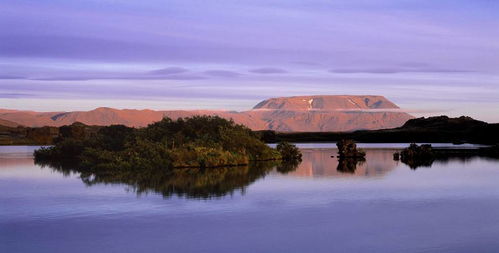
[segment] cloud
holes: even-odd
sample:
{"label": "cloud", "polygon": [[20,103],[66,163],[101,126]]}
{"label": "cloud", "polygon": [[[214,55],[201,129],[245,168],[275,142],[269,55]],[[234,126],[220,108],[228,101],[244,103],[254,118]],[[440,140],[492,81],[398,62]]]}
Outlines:
{"label": "cloud", "polygon": [[[7,10],[0,17],[0,56],[23,59],[29,64],[35,58],[86,60],[96,60],[104,62],[161,62],[178,63],[255,64],[252,66],[285,66],[291,62],[304,66],[346,66],[359,67],[366,63],[374,63],[383,66],[403,61],[437,63],[455,70],[472,68],[478,71],[496,71],[499,49],[495,42],[499,37],[495,24],[488,16],[497,4],[492,1],[472,1],[467,4],[450,4],[452,1],[413,1],[384,0],[380,1],[342,0],[331,2],[312,0],[305,5],[297,1],[222,1],[193,3],[183,0],[171,0],[166,7],[154,1],[146,3],[139,1],[115,1],[111,4],[101,4],[97,1],[85,1],[78,4],[49,4],[45,1],[8,1],[0,5]],[[395,69],[378,69],[362,71],[355,68],[334,70],[340,73],[370,72],[377,73],[394,73],[399,71]],[[230,6],[231,12],[221,11]],[[279,15],[267,15],[275,12]],[[193,4],[200,8],[192,8]],[[442,4],[447,8],[439,8]],[[427,8],[412,8],[416,6]]]}
{"label": "cloud", "polygon": [[475,71],[458,69],[445,68],[433,67],[427,64],[417,63],[419,64],[413,63],[409,64],[403,64],[399,66],[393,67],[357,68],[344,68],[332,69],[328,71],[332,73],[347,74],[358,73],[381,74],[386,74],[409,73],[467,73]]}
{"label": "cloud", "polygon": [[148,74],[157,75],[165,75],[178,74],[188,72],[188,69],[187,69],[180,67],[167,67],[169,68],[164,68],[155,70],[148,72]]}
{"label": "cloud", "polygon": [[314,62],[306,61],[291,61],[290,63],[303,66],[321,66],[322,64]]}
{"label": "cloud", "polygon": [[101,80],[196,80],[205,79],[205,77],[195,74],[181,74],[161,75],[157,76],[139,75],[121,74],[123,75],[110,75],[105,74],[101,75],[94,75],[72,76],[52,76],[46,77],[24,78],[28,80],[47,81],[78,81]]}
{"label": "cloud", "polygon": [[[188,69],[180,67],[172,67],[154,70],[146,72],[133,70],[122,70],[122,65],[109,67],[103,69],[85,65],[71,65],[71,62],[66,64],[72,68],[60,67],[51,67],[49,62],[41,62],[36,66],[19,66],[3,64],[3,68],[7,70],[3,74],[0,69],[0,80],[13,80],[17,79],[24,80],[51,81],[79,81],[102,80],[190,80],[207,79],[202,73],[194,72],[189,72]],[[50,66],[44,68],[43,65]]]}
{"label": "cloud", "polygon": [[258,68],[250,70],[249,71],[249,72],[261,74],[274,74],[283,73],[287,73],[287,71],[283,69],[279,68],[268,67],[264,67],[262,68]]}
{"label": "cloud", "polygon": [[11,79],[23,79],[26,77],[19,75],[0,75],[0,79],[8,80]]}
{"label": "cloud", "polygon": [[211,76],[220,77],[237,77],[241,75],[240,73],[232,71],[224,70],[207,70],[209,71],[205,71],[204,73]]}
{"label": "cloud", "polygon": [[33,94],[25,93],[0,93],[0,98],[19,98],[34,97],[34,95]]}
{"label": "cloud", "polygon": [[57,73],[55,74],[48,74],[35,76],[31,77],[25,76],[16,76],[15,78],[10,76],[0,76],[0,80],[12,80],[19,79],[23,80],[44,81],[80,81],[103,80],[196,80],[205,79],[207,78],[198,74],[181,74],[159,75],[152,75],[121,73],[122,74],[111,73],[84,74],[77,73],[70,75],[67,74],[61,75]]}

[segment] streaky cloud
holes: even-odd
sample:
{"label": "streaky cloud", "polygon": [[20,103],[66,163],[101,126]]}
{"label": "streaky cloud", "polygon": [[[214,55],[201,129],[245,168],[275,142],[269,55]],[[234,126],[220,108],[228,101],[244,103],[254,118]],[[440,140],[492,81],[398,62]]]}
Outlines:
{"label": "streaky cloud", "polygon": [[24,93],[0,93],[0,98],[24,98],[35,97],[35,95],[34,94]]}
{"label": "streaky cloud", "polygon": [[345,74],[366,73],[373,74],[387,74],[410,73],[469,73],[475,71],[470,70],[454,69],[440,68],[436,68],[428,66],[414,67],[409,66],[405,67],[396,67],[374,68],[344,68],[332,69],[328,71],[332,73]]}
{"label": "streaky cloud", "polygon": [[30,78],[26,78],[26,80],[43,81],[79,81],[102,80],[197,80],[206,79],[205,77],[198,75],[194,74],[190,75],[172,74],[170,75],[157,76],[137,75],[112,75],[90,76],[62,76],[44,77]]}
{"label": "streaky cloud", "polygon": [[180,67],[167,67],[169,68],[164,68],[150,71],[148,74],[157,75],[167,75],[184,73],[189,71],[188,69]]}
{"label": "streaky cloud", "polygon": [[25,79],[25,77],[20,75],[0,75],[0,79],[6,80],[13,79]]}
{"label": "streaky cloud", "polygon": [[205,71],[204,73],[210,76],[219,77],[231,77],[229,78],[237,77],[241,75],[240,73],[234,71],[222,70],[207,70],[209,71]]}
{"label": "streaky cloud", "polygon": [[258,68],[249,70],[249,72],[253,73],[262,74],[272,74],[287,73],[287,71],[283,69],[279,68],[269,67],[261,67],[263,68]]}

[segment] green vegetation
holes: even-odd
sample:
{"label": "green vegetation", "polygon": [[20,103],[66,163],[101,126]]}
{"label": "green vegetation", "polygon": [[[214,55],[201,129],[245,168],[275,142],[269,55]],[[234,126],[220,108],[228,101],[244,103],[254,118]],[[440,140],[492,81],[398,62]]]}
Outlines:
{"label": "green vegetation", "polygon": [[277,151],[281,154],[282,159],[286,161],[301,161],[302,159],[302,155],[298,148],[294,145],[287,142],[280,142],[276,147]]}
{"label": "green vegetation", "polygon": [[145,128],[137,129],[119,125],[105,127],[93,128],[80,124],[75,124],[62,128],[54,146],[35,151],[35,162],[43,166],[48,166],[55,170],[65,173],[79,173],[81,179],[86,185],[105,184],[125,184],[138,194],[153,192],[159,193],[166,197],[174,195],[197,198],[207,198],[223,196],[238,190],[244,191],[245,187],[275,168],[287,171],[295,170],[302,155],[295,146],[287,143],[279,144],[280,150],[271,148],[260,140],[258,135],[242,125],[217,117],[205,116],[196,117],[173,120],[166,118]]}
{"label": "green vegetation", "polygon": [[110,171],[117,170],[130,171],[135,170],[142,171],[153,168],[160,168],[168,171],[174,168],[207,168],[246,165],[253,161],[283,160],[290,161],[301,157],[298,150],[291,144],[282,144],[280,152],[269,147],[259,139],[259,136],[246,127],[216,116],[196,116],[191,118],[181,118],[177,120],[166,118],[147,127],[139,129],[118,125],[99,128],[97,132],[80,131],[76,128],[61,129],[62,137],[58,138],[54,146],[35,151],[35,160],[42,163],[74,164],[80,170],[95,170]]}
{"label": "green vegetation", "polygon": [[[499,124],[490,124],[467,117],[451,118],[444,116],[439,117],[421,118],[408,120],[402,127],[392,129],[372,130],[362,130],[351,132],[276,132],[271,130],[257,131],[255,135],[267,143],[276,143],[284,141],[293,142],[335,142],[345,139],[351,139],[358,142],[377,143],[410,143],[414,142],[421,143],[462,143],[499,144]],[[58,142],[63,138],[94,135],[103,126],[89,126],[76,122],[69,126],[30,128],[20,126],[16,127],[2,126],[0,121],[0,145],[50,145]]]}

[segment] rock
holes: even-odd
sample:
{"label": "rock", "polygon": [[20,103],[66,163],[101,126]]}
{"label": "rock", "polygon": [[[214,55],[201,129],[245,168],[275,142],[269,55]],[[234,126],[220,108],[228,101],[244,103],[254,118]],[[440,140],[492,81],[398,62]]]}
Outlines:
{"label": "rock", "polygon": [[[414,169],[418,167],[431,167],[435,158],[435,154],[430,144],[424,144],[420,146],[412,142],[409,147],[401,151],[399,155],[402,162],[406,164],[411,168]],[[394,153],[394,160],[396,156]]]}
{"label": "rock", "polygon": [[341,140],[336,144],[338,148],[338,156],[340,159],[345,158],[364,158],[366,153],[362,151],[357,149],[356,144],[353,140]]}
{"label": "rock", "polygon": [[427,158],[434,157],[434,153],[431,145],[429,144],[424,144],[420,146],[414,143],[413,143],[407,148],[406,148],[400,152],[400,155],[402,159],[423,159]]}

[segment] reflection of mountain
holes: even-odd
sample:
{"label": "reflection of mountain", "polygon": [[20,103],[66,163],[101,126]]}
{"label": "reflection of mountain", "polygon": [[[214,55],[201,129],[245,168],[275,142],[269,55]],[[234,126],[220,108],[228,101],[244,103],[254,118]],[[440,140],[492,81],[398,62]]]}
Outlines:
{"label": "reflection of mountain", "polygon": [[[325,176],[330,177],[361,176],[367,177],[376,176],[381,176],[394,169],[397,164],[393,159],[393,150],[382,150],[366,149],[366,161],[358,163],[354,171],[351,170],[347,173],[338,170],[339,163],[338,158],[336,158],[338,149],[330,149],[302,149],[303,161],[294,172],[289,173],[289,175],[309,177],[321,177]],[[334,154],[334,158],[330,157]]]}
{"label": "reflection of mountain", "polygon": [[14,168],[18,168],[27,167],[33,166],[33,158],[29,157],[6,157],[0,157],[0,171],[9,169],[10,171]]}

